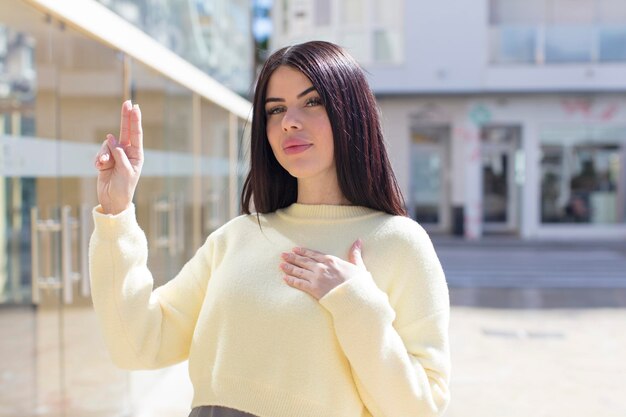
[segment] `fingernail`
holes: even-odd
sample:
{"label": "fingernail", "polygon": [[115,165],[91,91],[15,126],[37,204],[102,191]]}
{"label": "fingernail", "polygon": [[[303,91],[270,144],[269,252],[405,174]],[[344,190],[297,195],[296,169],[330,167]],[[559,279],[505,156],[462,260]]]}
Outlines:
{"label": "fingernail", "polygon": [[102,154],[99,159],[101,163],[102,161],[103,163],[109,161],[110,157],[111,156],[107,153],[108,154]]}
{"label": "fingernail", "polygon": [[139,109],[139,105],[138,104],[134,104],[133,107],[135,109]]}

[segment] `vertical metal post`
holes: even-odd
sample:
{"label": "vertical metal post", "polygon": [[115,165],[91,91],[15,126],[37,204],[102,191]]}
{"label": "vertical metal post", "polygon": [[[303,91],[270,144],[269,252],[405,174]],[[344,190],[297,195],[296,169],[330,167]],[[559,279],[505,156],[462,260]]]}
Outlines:
{"label": "vertical metal post", "polygon": [[71,206],[63,206],[61,213],[61,268],[63,295],[63,300],[65,304],[73,304],[73,283],[72,258],[71,254],[72,248],[72,229]]}
{"label": "vertical metal post", "polygon": [[88,252],[89,238],[92,231],[90,226],[91,212],[90,206],[85,205],[81,205],[80,210],[80,221],[79,238],[80,258],[81,295],[85,297],[90,296],[90,283],[88,263]]}
{"label": "vertical metal post", "polygon": [[31,282],[32,300],[33,304],[38,304],[40,300],[39,291],[39,251],[38,228],[38,211],[37,207],[32,207],[31,210]]}
{"label": "vertical metal post", "polygon": [[191,199],[192,209],[192,244],[194,249],[199,247],[202,242],[202,207],[203,203],[202,192],[202,167],[201,165],[203,157],[202,148],[202,103],[200,94],[194,93],[192,105],[192,136],[193,158],[192,187],[192,195]]}
{"label": "vertical metal post", "polygon": [[122,86],[122,95],[124,101],[131,99],[132,93],[131,89],[132,75],[132,59],[127,53],[123,53],[123,63]]}

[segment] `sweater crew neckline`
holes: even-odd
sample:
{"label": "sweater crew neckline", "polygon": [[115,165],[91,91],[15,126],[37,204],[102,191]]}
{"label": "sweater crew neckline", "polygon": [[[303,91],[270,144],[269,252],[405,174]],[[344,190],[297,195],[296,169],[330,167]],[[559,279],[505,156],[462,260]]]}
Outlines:
{"label": "sweater crew neckline", "polygon": [[299,203],[295,203],[283,209],[278,210],[278,213],[293,219],[304,220],[320,219],[321,220],[332,220],[353,219],[377,213],[377,211],[363,206],[347,205],[305,204]]}

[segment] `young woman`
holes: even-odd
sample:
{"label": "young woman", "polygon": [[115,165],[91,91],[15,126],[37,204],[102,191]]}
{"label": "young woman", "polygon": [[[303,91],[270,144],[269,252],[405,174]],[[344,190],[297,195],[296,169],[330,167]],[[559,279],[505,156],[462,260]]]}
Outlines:
{"label": "young woman", "polygon": [[251,167],[242,195],[243,216],[235,218],[210,235],[205,243],[174,279],[153,291],[151,275],[146,266],[147,240],[136,222],[132,199],[143,161],[140,108],[124,102],[120,140],[109,135],[97,157],[99,206],[94,209],[95,229],[89,248],[93,298],[112,357],[119,366],[131,369],[164,367],[187,359],[194,392],[192,416],[322,417],[400,417],[441,415],[449,400],[448,386],[450,369],[448,343],[449,300],[444,274],[429,238],[422,228],[408,217],[386,153],[375,99],[358,64],[338,46],[324,42],[310,42],[278,50],[268,59],[260,75],[255,93],[251,143]]}

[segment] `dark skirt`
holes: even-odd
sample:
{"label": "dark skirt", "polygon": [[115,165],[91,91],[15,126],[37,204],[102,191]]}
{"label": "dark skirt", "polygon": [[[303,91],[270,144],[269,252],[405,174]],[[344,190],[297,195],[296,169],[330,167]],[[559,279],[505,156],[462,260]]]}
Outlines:
{"label": "dark skirt", "polygon": [[259,417],[254,415],[237,410],[229,408],[218,406],[201,406],[193,409],[188,417]]}

